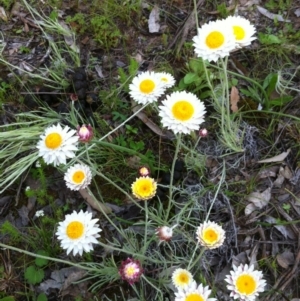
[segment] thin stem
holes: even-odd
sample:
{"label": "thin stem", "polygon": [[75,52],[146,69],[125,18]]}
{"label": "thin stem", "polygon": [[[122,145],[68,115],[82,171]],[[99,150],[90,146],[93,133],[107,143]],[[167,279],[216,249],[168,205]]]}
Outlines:
{"label": "thin stem", "polygon": [[199,25],[198,18],[197,9],[197,5],[196,0],[193,0],[194,6],[194,10],[195,20],[197,32],[198,32]]}
{"label": "thin stem", "polygon": [[205,221],[207,222],[209,218],[210,214],[211,211],[218,194],[220,190],[221,186],[223,183],[225,179],[226,173],[226,167],[225,160],[223,160],[223,167],[221,179],[220,179],[218,187],[216,192],[212,201],[209,209],[206,215],[206,217]]}
{"label": "thin stem", "polygon": [[171,208],[173,193],[173,185],[174,171],[176,160],[177,160],[180,147],[181,143],[181,132],[177,137],[177,141],[175,151],[173,160],[171,170],[170,182],[169,189],[169,198],[168,207],[166,212],[165,221],[167,223],[169,216],[169,215]]}
{"label": "thin stem", "polygon": [[[193,260],[195,254],[197,249],[198,249],[198,247],[199,243],[198,242],[197,246],[196,246],[191,258],[187,269],[189,270],[193,268],[195,264],[197,264],[203,255],[206,249],[205,248],[205,247],[202,248],[196,260]],[[192,263],[193,261],[193,265]]]}

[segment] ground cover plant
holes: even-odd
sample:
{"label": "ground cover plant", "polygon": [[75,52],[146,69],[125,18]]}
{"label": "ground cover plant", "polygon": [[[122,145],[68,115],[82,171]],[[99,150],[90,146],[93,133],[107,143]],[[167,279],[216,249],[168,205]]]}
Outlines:
{"label": "ground cover plant", "polygon": [[0,300],[156,300],[160,301],[269,300],[299,300],[299,265],[300,261],[299,136],[299,9],[292,1],[276,2],[230,1],[222,4],[217,1],[115,1],[0,1],[0,100],[1,104],[0,135],[1,146],[0,159]]}

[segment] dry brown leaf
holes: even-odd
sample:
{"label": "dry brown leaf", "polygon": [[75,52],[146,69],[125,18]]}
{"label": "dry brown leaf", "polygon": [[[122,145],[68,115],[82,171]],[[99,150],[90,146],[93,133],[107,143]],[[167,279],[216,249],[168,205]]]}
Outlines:
{"label": "dry brown leaf", "polygon": [[232,112],[236,112],[238,111],[238,107],[237,104],[240,99],[239,95],[239,91],[238,90],[234,85],[231,89],[230,100],[231,108]]}
{"label": "dry brown leaf", "polygon": [[264,191],[260,193],[261,192],[253,192],[248,195],[246,199],[250,202],[245,208],[245,215],[248,215],[252,213],[253,211],[261,209],[266,206],[269,202],[271,198],[271,188],[269,187]]}
{"label": "dry brown leaf", "polygon": [[89,193],[87,189],[80,189],[79,191],[82,197],[88,202],[90,206],[97,210],[101,212],[106,212],[104,213],[108,214],[112,212],[112,209],[104,204],[99,202],[93,195]]}
{"label": "dry brown leaf", "polygon": [[294,254],[291,251],[287,250],[282,253],[283,254],[278,254],[276,257],[278,263],[281,267],[285,269],[289,268],[289,266],[293,265],[293,264],[295,260]]}
{"label": "dry brown leaf", "polygon": [[274,224],[274,226],[285,238],[285,239],[289,238],[292,239],[296,239],[296,237],[293,231],[286,225],[277,225],[277,219],[271,216],[265,216],[264,221],[268,222],[266,223]]}
{"label": "dry brown leaf", "polygon": [[159,15],[160,11],[158,7],[158,6],[155,5],[152,10],[149,16],[148,25],[150,34],[151,33],[155,33],[159,32],[160,27],[159,20],[160,19]]}
{"label": "dry brown leaf", "polygon": [[3,21],[7,22],[8,19],[5,11],[3,7],[1,5],[0,7],[0,17]]}
{"label": "dry brown leaf", "polygon": [[277,21],[284,22],[291,22],[290,20],[286,19],[284,19],[282,15],[272,13],[266,9],[258,5],[257,4],[257,8],[260,13],[270,19],[274,20],[276,19]]}
{"label": "dry brown leaf", "polygon": [[266,159],[258,161],[256,162],[259,163],[264,163],[279,162],[283,161],[288,155],[291,150],[292,149],[289,149],[285,152],[284,152],[279,155]]}

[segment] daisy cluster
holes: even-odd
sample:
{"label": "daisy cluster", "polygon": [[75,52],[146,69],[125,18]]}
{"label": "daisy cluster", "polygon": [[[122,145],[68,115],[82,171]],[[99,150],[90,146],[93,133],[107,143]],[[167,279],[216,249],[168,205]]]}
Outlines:
{"label": "daisy cluster", "polygon": [[[227,289],[231,291],[230,297],[244,301],[255,301],[260,292],[263,292],[266,284],[261,271],[254,270],[254,265],[249,266],[246,264],[241,264],[239,267],[233,266],[233,270],[224,278],[227,283]],[[198,285],[194,279],[192,273],[186,269],[178,268],[172,273],[172,282],[177,290],[175,293],[175,301],[191,301],[189,300],[214,301],[218,299],[213,298],[209,298],[211,291],[208,286],[203,286],[203,284]],[[197,228],[196,233],[197,239],[200,245],[208,249],[214,249],[222,246],[225,239],[225,231],[219,225],[214,222],[209,221],[203,223]]]}
{"label": "daisy cluster", "polygon": [[[73,158],[75,157],[75,153],[78,149],[78,142],[87,143],[93,138],[93,131],[90,125],[84,125],[81,127],[78,126],[77,131],[69,128],[68,126],[63,127],[59,124],[56,125],[53,125],[47,128],[37,144],[37,148],[39,151],[38,155],[43,158],[46,164],[52,164],[55,166],[67,164],[67,159]],[[76,164],[68,169],[64,175],[64,179],[68,188],[72,190],[78,190],[86,188],[91,182],[92,174],[89,166],[82,164]]]}
{"label": "daisy cluster", "polygon": [[195,50],[196,55],[204,60],[212,61],[216,62],[219,58],[223,58],[229,55],[233,50],[250,45],[253,40],[257,38],[253,37],[256,31],[254,26],[250,24],[249,20],[246,19],[240,16],[230,16],[225,19],[215,21],[211,21],[203,25],[198,29],[198,33],[193,39]]}
{"label": "daisy cluster", "polygon": [[[199,125],[204,122],[204,115],[206,112],[203,102],[198,99],[197,96],[189,92],[183,91],[178,92],[174,92],[166,96],[164,100],[161,101],[161,105],[158,107],[159,111],[158,114],[161,118],[162,125],[175,133],[175,134],[180,133],[189,134],[191,131],[199,129]],[[158,100],[165,92],[166,88],[172,87],[175,82],[174,77],[166,72],[158,73],[146,71],[136,76],[129,86],[129,93],[136,103],[143,104],[152,103]]]}
{"label": "daisy cluster", "polygon": [[173,301],[186,301],[193,300],[210,301],[214,301],[218,300],[214,298],[209,298],[211,291],[208,286],[203,286],[203,284],[197,284],[192,275],[188,270],[179,268],[174,271],[172,275],[172,281],[174,285],[177,289],[178,290],[175,294],[175,300]]}
{"label": "daisy cluster", "polygon": [[[67,164],[67,159],[75,158],[75,154],[78,149],[78,142],[87,143],[93,138],[93,131],[90,125],[86,126],[78,127],[77,131],[72,129],[67,126],[63,127],[59,124],[47,128],[36,145],[39,151],[38,156],[42,157],[46,164],[52,164],[55,166]],[[88,252],[93,249],[92,244],[98,243],[97,239],[100,235],[98,233],[102,231],[96,223],[99,219],[92,219],[92,214],[81,210],[79,213],[75,211],[71,214],[65,216],[65,220],[59,224],[56,234],[60,243],[62,248],[66,250],[68,255],[72,250],[74,255],[78,254],[82,255],[83,251]],[[85,189],[91,183],[92,177],[92,173],[90,167],[84,164],[78,164],[69,167],[65,173],[64,179],[68,188],[75,191]],[[35,216],[43,216],[38,211]]]}

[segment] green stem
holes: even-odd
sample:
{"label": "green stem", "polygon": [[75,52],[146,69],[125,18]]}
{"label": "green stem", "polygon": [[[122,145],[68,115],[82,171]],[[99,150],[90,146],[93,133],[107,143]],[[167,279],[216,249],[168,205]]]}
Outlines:
{"label": "green stem", "polygon": [[198,33],[199,24],[198,19],[197,9],[197,5],[196,0],[193,0],[194,6],[194,13],[195,17],[196,29]]}
{"label": "green stem", "polygon": [[165,223],[167,223],[169,216],[171,208],[173,193],[173,186],[174,170],[176,161],[178,157],[179,149],[180,151],[181,139],[181,132],[177,137],[177,141],[175,151],[173,160],[171,170],[170,182],[169,187],[169,195],[168,206],[165,217]]}
{"label": "green stem", "polygon": [[202,248],[196,260],[193,260],[195,254],[197,249],[198,249],[198,243],[197,246],[195,248],[191,258],[189,262],[188,267],[187,269],[189,270],[193,268],[199,261],[203,255],[206,249],[205,248],[205,247]]}
{"label": "green stem", "polygon": [[220,190],[221,186],[223,183],[225,179],[226,173],[226,164],[224,159],[223,162],[223,166],[222,175],[220,180],[219,183],[217,190],[212,201],[209,209],[206,215],[206,217],[205,221],[207,222],[209,218],[211,210],[212,210],[214,204]]}

